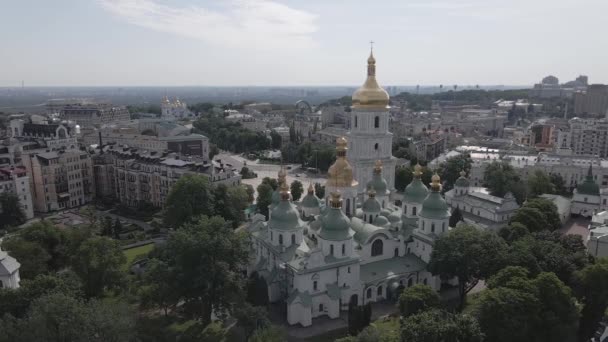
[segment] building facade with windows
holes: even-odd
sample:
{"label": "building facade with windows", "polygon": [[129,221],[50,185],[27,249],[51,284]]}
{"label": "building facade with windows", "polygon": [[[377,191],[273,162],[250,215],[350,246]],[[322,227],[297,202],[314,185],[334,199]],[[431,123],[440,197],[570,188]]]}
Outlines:
{"label": "building facade with windows", "polygon": [[25,167],[17,166],[18,167],[13,166],[7,167],[0,168],[0,193],[10,193],[15,195],[19,200],[20,205],[28,220],[34,217],[34,210],[30,188],[30,181]]}

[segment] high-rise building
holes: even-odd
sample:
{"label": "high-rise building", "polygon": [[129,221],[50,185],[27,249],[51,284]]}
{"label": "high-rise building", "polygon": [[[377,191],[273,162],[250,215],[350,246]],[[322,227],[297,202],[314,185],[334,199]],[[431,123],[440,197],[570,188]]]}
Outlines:
{"label": "high-rise building", "polygon": [[366,191],[366,185],[372,176],[376,160],[381,160],[383,164],[383,176],[387,181],[390,189],[394,189],[394,179],[396,160],[392,155],[392,143],[393,135],[389,130],[390,115],[389,110],[389,94],[378,85],[376,78],[376,61],[372,53],[369,54],[367,70],[367,78],[365,82],[352,96],[352,105],[350,131],[347,136],[349,144],[348,161],[354,166],[355,176],[359,181],[358,192],[361,199]]}
{"label": "high-rise building", "polygon": [[60,112],[60,117],[65,120],[74,121],[83,128],[87,128],[99,126],[103,124],[114,123],[121,121],[127,121],[130,119],[130,115],[126,107],[122,106],[115,106],[108,104],[74,104],[65,106]]}
{"label": "high-rise building", "polygon": [[587,115],[599,117],[605,117],[608,113],[608,85],[600,84],[593,84],[588,86],[586,91],[575,93],[574,99],[575,109],[575,115]]}
{"label": "high-rise building", "polygon": [[7,167],[0,168],[0,193],[10,193],[15,195],[19,200],[20,205],[25,215],[26,219],[30,219],[34,217],[33,209],[34,211],[32,197],[30,190],[30,183],[27,171],[24,167],[16,166],[18,167],[13,166]]}

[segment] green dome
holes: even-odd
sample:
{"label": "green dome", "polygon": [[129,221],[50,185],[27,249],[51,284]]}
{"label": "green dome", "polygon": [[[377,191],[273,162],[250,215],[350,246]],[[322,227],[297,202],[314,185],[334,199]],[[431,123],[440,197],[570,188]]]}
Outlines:
{"label": "green dome", "polygon": [[372,212],[376,213],[381,211],[381,205],[378,200],[374,197],[368,197],[368,199],[363,203],[362,210],[365,212]]}
{"label": "green dome", "polygon": [[379,227],[383,227],[389,224],[389,222],[387,218],[379,215],[380,216],[377,216],[373,222],[373,224]]}
{"label": "green dome", "polygon": [[401,220],[401,216],[399,212],[396,211],[392,213],[388,216],[388,220],[392,223],[395,223],[400,221]]}
{"label": "green dome", "polygon": [[278,187],[276,188],[272,194],[271,201],[272,199],[272,204],[276,205],[280,203],[281,199],[280,197],[280,193]]}
{"label": "green dome", "polygon": [[321,229],[319,235],[322,238],[326,240],[338,241],[347,239],[351,236],[350,233],[350,221],[348,217],[338,208],[328,208],[326,215],[322,217],[322,222]]}
{"label": "green dome", "polygon": [[433,191],[428,196],[422,203],[422,208],[419,214],[420,217],[428,218],[433,219],[442,219],[449,218],[451,214],[448,206],[446,202],[439,192]]}
{"label": "green dome", "polygon": [[462,176],[458,178],[455,183],[455,186],[460,187],[469,187],[469,180],[465,177]]}
{"label": "green dome", "polygon": [[382,174],[378,173],[374,173],[372,178],[367,184],[367,189],[371,188],[375,190],[376,194],[383,196],[383,195],[387,195],[390,193],[388,189],[388,185],[386,181],[382,176]]}
{"label": "green dome", "polygon": [[590,165],[585,181],[577,186],[577,193],[581,194],[590,195],[594,195],[599,196],[600,192],[599,187],[595,182],[593,179],[592,170],[591,166]]}
{"label": "green dome", "polygon": [[297,210],[291,202],[286,200],[282,201],[272,209],[270,220],[268,221],[268,225],[271,229],[291,231],[292,230],[299,229],[303,224],[300,218]]}
{"label": "green dome", "polygon": [[320,206],[320,200],[313,194],[307,194],[302,200],[301,202],[301,206],[305,208],[319,208]]}
{"label": "green dome", "polygon": [[424,185],[420,179],[415,177],[412,181],[406,188],[404,192],[404,201],[409,202],[422,203],[428,195],[429,191],[427,187]]}

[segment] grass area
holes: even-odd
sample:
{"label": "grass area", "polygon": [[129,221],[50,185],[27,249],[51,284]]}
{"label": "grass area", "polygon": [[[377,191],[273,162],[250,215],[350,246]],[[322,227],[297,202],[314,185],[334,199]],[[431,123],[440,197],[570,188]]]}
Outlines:
{"label": "grass area", "polygon": [[143,245],[138,247],[128,249],[123,251],[123,252],[127,258],[127,262],[126,264],[128,268],[129,266],[141,256],[147,255],[148,254],[154,249],[155,245],[154,243],[150,243],[150,244]]}

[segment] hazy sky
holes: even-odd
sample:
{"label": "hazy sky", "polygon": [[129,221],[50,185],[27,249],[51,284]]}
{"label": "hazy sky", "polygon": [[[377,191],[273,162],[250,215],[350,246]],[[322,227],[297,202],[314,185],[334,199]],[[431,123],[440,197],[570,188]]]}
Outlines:
{"label": "hazy sky", "polygon": [[552,73],[564,83],[580,74],[588,75],[591,83],[608,83],[608,0],[207,0],[3,0],[0,11],[0,86],[32,85],[357,85],[363,82],[370,40],[374,40],[379,82],[384,85],[477,84],[527,85],[535,82]]}

